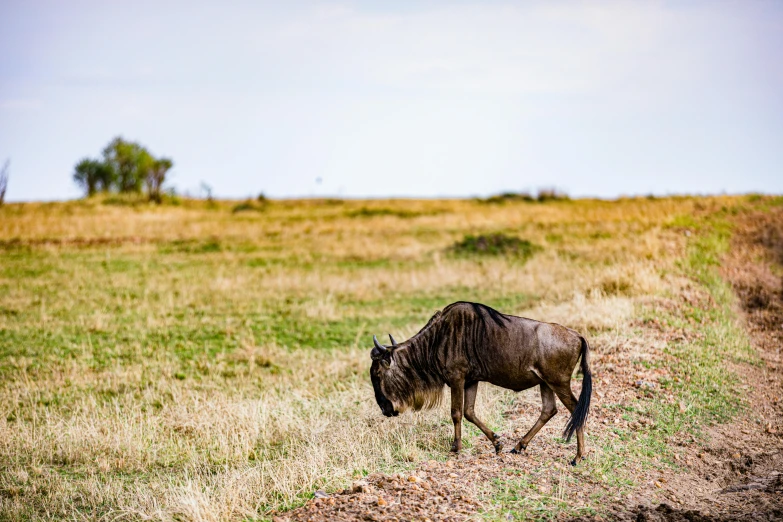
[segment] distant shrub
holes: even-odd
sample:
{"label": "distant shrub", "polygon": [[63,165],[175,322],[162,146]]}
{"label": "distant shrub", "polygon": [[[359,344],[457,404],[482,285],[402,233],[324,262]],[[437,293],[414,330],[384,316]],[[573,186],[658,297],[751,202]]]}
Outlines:
{"label": "distant shrub", "polygon": [[347,212],[346,215],[349,217],[365,217],[388,216],[393,216],[404,219],[408,218],[412,218],[424,215],[426,213],[401,209],[379,208],[375,208],[361,207],[360,209]]}
{"label": "distant shrub", "polygon": [[256,200],[258,203],[265,204],[268,202],[268,199],[262,191],[257,197]]}
{"label": "distant shrub", "polygon": [[258,199],[254,201],[249,199],[244,202],[237,205],[232,209],[232,213],[237,213],[251,211],[260,212],[265,210],[266,204],[266,197],[262,200]]}
{"label": "distant shrub", "polygon": [[489,198],[478,199],[479,203],[492,204],[516,203],[520,202],[527,203],[538,202],[543,203],[551,201],[566,201],[571,199],[566,193],[555,188],[540,188],[536,196],[534,196],[527,192],[506,192],[488,197]]}
{"label": "distant shrub", "polygon": [[161,199],[161,203],[167,205],[178,206],[182,205],[182,200],[173,187],[171,187],[163,193]]}
{"label": "distant shrub", "polygon": [[479,199],[480,202],[488,204],[501,204],[509,202],[532,202],[536,200],[531,194],[524,192],[517,193],[511,192],[505,192],[500,194],[488,197],[489,198]]}
{"label": "distant shrub", "polygon": [[457,242],[451,246],[449,250],[454,253],[460,255],[472,255],[503,256],[514,257],[526,260],[541,248],[527,240],[501,233],[481,235],[466,235],[462,241]]}
{"label": "distant shrub", "polygon": [[566,193],[559,190],[555,188],[541,188],[538,192],[536,199],[537,201],[542,203],[552,201],[567,201],[571,199]]}

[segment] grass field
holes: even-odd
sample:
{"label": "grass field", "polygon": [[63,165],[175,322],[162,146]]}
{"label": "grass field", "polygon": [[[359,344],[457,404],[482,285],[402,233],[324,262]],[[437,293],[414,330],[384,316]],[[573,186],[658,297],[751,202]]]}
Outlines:
{"label": "grass field", "polygon": [[[316,489],[337,490],[369,472],[406,470],[421,460],[446,458],[452,431],[445,409],[386,419],[379,414],[368,378],[370,338],[391,332],[399,339],[414,334],[436,310],[455,300],[476,300],[510,313],[566,324],[589,335],[599,366],[621,351],[642,372],[662,367],[661,361],[634,356],[634,347],[656,342],[668,357],[659,400],[619,404],[597,397],[596,418],[588,443],[592,455],[573,477],[589,474],[604,492],[582,500],[578,509],[554,495],[532,505],[526,493],[532,486],[523,480],[488,485],[486,518],[500,517],[507,511],[598,513],[607,498],[620,499],[640,483],[639,470],[675,465],[664,442],[685,432],[698,436],[704,425],[728,419],[742,406],[721,363],[724,358],[753,360],[746,339],[735,321],[731,291],[716,274],[716,258],[726,248],[731,214],[780,202],[767,197],[723,197],[520,202],[451,200],[209,202],[188,200],[160,206],[108,199],[46,204],[11,204],[0,210],[0,519],[113,519],[216,520],[263,519],[271,510],[299,506]],[[524,256],[459,253],[450,248],[468,235],[504,233],[531,242]],[[509,428],[503,412],[517,399],[510,393],[485,387],[479,395],[479,412],[496,429]],[[600,425],[601,412],[621,409],[630,424],[643,417],[652,421],[634,432]],[[645,323],[698,334],[669,342],[645,337]],[[554,441],[565,420],[561,417],[539,436]],[[634,462],[625,472],[619,462]]]}

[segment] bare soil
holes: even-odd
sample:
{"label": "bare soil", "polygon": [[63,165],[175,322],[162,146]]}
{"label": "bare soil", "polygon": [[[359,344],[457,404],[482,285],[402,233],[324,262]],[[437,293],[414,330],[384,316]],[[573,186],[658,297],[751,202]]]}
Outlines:
{"label": "bare soil", "polygon": [[[590,497],[601,493],[612,504],[600,515],[573,520],[599,520],[674,521],[783,520],[783,281],[778,271],[783,261],[783,209],[738,217],[731,249],[721,269],[738,295],[749,334],[760,359],[760,364],[727,362],[727,368],[738,373],[743,381],[741,388],[750,407],[732,423],[710,427],[706,445],[684,436],[681,440],[674,440],[681,469],[662,468],[637,470],[634,491],[625,497],[602,482],[583,475],[572,496],[558,498],[564,504],[577,506]],[[523,475],[538,484],[542,497],[552,497],[565,476],[574,444],[555,446],[541,436],[548,430],[561,430],[565,418],[562,414],[553,419],[522,456],[506,453],[536,419],[540,405],[536,394],[515,403],[515,409],[506,412],[519,428],[504,436],[505,450],[497,456],[486,439],[476,439],[474,455],[451,456],[446,462],[421,462],[414,471],[399,475],[373,474],[355,483],[351,489],[330,495],[320,492],[304,506],[290,512],[273,514],[277,522],[292,520],[411,520],[454,521],[475,518],[482,511],[481,486],[497,480],[512,480]],[[639,382],[655,381],[661,375],[642,375],[627,362],[625,350],[613,350],[610,342],[595,351],[592,363],[597,384],[595,403],[617,403],[646,391]],[[626,422],[602,408],[594,408],[591,417],[592,431],[601,430],[604,426]],[[687,333],[666,331],[653,322],[637,325],[663,344]],[[651,357],[665,357],[655,344],[648,348]],[[697,301],[705,296],[685,294],[680,298]],[[548,463],[548,470],[541,472],[541,463]]]}

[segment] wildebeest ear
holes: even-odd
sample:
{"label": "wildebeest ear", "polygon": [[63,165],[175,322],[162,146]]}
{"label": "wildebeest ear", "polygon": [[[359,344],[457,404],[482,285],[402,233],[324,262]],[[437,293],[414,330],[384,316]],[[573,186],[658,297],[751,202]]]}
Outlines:
{"label": "wildebeest ear", "polygon": [[397,342],[396,342],[391,334],[389,334],[389,337],[392,344],[392,346],[396,347],[397,346]]}

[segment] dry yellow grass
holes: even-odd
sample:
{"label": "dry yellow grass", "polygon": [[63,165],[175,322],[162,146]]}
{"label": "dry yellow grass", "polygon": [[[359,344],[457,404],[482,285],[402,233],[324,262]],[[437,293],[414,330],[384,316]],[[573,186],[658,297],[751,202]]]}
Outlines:
{"label": "dry yellow grass", "polygon": [[[443,456],[449,447],[450,423],[444,410],[384,419],[375,404],[367,376],[370,335],[391,330],[402,339],[414,333],[437,308],[459,299],[484,301],[508,312],[565,324],[594,335],[632,336],[629,324],[644,299],[677,291],[677,282],[669,275],[685,244],[682,232],[667,226],[678,216],[740,203],[741,198],[682,198],[491,205],[470,201],[273,201],[264,211],[232,213],[232,203],[185,202],[179,207],[113,206],[100,201],[13,205],[0,208],[0,379],[0,518],[54,519],[231,520],[260,517],[271,509],[295,505],[317,488],[339,488],[369,471],[405,468],[422,459]],[[544,248],[525,264],[506,258],[455,258],[445,249],[466,234],[498,231],[518,235]],[[510,393],[484,386],[479,396],[479,412],[491,425],[500,426]]]}

